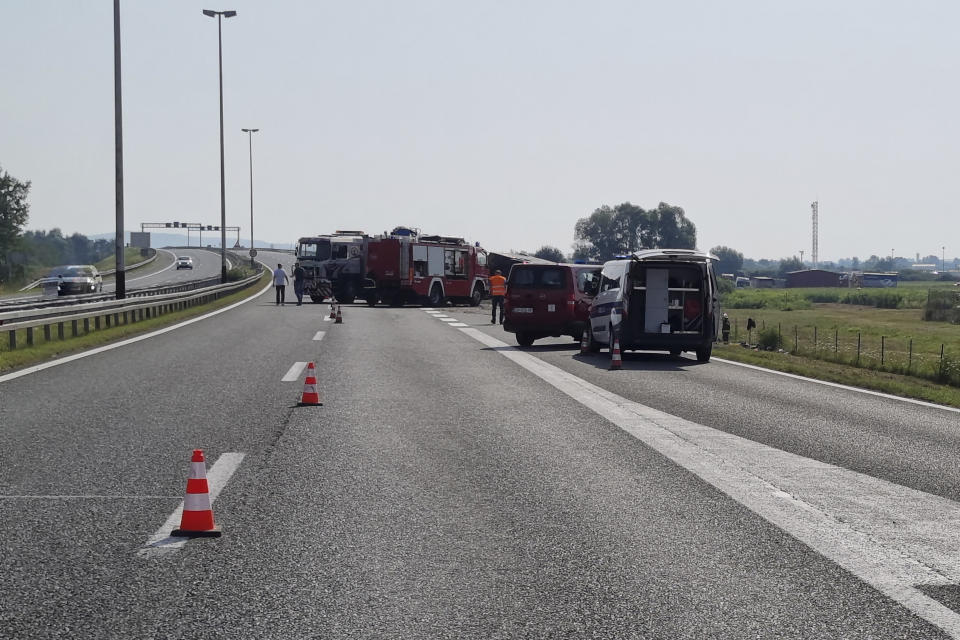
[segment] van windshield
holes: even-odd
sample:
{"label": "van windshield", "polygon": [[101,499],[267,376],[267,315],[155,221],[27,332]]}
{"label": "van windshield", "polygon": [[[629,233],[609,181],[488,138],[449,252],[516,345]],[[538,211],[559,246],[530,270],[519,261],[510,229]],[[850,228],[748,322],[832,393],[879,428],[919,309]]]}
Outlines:
{"label": "van windshield", "polygon": [[529,288],[542,289],[563,289],[565,284],[565,274],[563,268],[549,267],[538,267],[536,268],[527,268],[513,269],[510,274],[510,278],[508,286],[518,289],[525,289]]}

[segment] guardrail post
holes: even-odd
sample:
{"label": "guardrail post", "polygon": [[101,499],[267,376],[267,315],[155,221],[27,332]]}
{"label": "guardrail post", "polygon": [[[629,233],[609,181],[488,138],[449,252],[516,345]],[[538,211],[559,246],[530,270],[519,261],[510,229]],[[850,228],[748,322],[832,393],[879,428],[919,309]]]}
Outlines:
{"label": "guardrail post", "polygon": [[120,313],[116,312],[113,315],[113,320],[114,326],[118,326],[119,324],[119,314]]}
{"label": "guardrail post", "polygon": [[95,330],[99,331],[101,327],[101,320],[100,316],[95,316],[94,321],[94,326]]}
{"label": "guardrail post", "polygon": [[89,318],[84,318],[84,334],[89,334],[90,332],[90,322]]}
{"label": "guardrail post", "polygon": [[43,330],[44,338],[45,342],[49,342],[51,339],[51,330],[50,325],[46,324],[47,325],[43,325]]}
{"label": "guardrail post", "polygon": [[16,334],[16,330],[9,330],[9,347],[11,351],[16,349],[17,345]]}
{"label": "guardrail post", "polygon": [[72,333],[73,337],[77,337],[79,335],[78,326],[78,321],[75,319],[71,321],[71,323]]}
{"label": "guardrail post", "polygon": [[27,345],[30,347],[34,346],[34,332],[33,327],[27,327],[26,329]]}
{"label": "guardrail post", "polygon": [[64,339],[64,324],[62,321],[57,323],[57,333],[59,341]]}

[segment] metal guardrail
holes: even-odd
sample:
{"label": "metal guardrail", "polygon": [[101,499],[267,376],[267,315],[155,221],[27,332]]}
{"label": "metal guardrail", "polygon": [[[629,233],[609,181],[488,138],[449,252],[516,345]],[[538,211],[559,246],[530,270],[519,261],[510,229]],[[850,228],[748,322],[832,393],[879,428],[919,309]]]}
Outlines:
{"label": "metal guardrail", "polygon": [[87,303],[78,314],[56,307],[0,313],[0,323],[3,331],[7,331],[10,351],[17,349],[17,331],[25,330],[27,346],[32,346],[34,342],[34,329],[42,326],[45,340],[51,340],[51,327],[57,325],[57,339],[65,339],[65,323],[70,323],[73,337],[81,335],[79,322],[83,321],[83,333],[89,333],[92,319],[95,331],[101,328],[101,318],[107,327],[114,325],[125,324],[154,317],[214,300],[245,288],[257,282],[263,276],[261,271],[254,275],[239,281],[174,292],[150,295],[147,300],[135,298]]}

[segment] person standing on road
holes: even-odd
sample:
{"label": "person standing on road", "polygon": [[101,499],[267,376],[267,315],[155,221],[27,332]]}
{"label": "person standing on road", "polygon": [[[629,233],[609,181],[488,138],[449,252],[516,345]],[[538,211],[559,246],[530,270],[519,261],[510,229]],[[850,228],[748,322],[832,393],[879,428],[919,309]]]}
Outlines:
{"label": "person standing on road", "polygon": [[504,301],[506,293],[506,279],[502,274],[501,270],[497,269],[494,276],[490,277],[492,308],[491,324],[496,324],[497,316],[497,309],[499,305],[499,323],[503,325],[504,319]]}
{"label": "person standing on road", "polygon": [[273,279],[276,292],[276,305],[283,305],[285,301],[285,286],[289,283],[289,279],[282,266],[282,264],[278,264],[278,268],[273,271]]}
{"label": "person standing on road", "polygon": [[294,278],[294,289],[297,300],[297,306],[301,306],[303,297],[304,287],[305,271],[298,261],[297,263],[295,263],[293,272]]}

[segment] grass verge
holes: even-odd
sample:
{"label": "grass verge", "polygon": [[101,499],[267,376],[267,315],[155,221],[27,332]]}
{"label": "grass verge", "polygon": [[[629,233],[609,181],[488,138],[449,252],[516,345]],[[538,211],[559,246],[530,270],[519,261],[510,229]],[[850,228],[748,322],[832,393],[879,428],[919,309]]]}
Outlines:
{"label": "grass verge", "polygon": [[960,389],[916,378],[883,371],[877,371],[785,353],[765,351],[756,351],[732,343],[728,345],[714,344],[713,355],[720,358],[736,361],[803,376],[877,391],[894,395],[960,408]]}
{"label": "grass verge", "polygon": [[[22,346],[10,352],[6,332],[1,331],[3,340],[0,344],[0,373],[7,373],[17,369],[41,363],[56,358],[80,352],[165,327],[227,306],[258,294],[270,281],[271,274],[265,270],[261,278],[251,286],[210,303],[136,322],[106,328],[72,337],[68,326],[63,340],[57,339],[55,333],[48,342],[44,340],[42,331],[35,330],[35,345],[31,347]],[[25,331],[18,332],[18,344],[25,344]]]}

